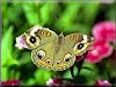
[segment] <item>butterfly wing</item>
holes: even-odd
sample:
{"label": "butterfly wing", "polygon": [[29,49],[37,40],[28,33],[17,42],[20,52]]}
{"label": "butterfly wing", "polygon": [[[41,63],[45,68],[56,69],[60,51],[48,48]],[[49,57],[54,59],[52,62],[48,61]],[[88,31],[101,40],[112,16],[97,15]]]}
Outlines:
{"label": "butterfly wing", "polygon": [[92,42],[92,41],[91,37],[89,37],[86,35],[81,34],[77,33],[74,33],[70,34],[65,37],[64,38],[61,34],[61,38],[60,36],[59,39],[56,46],[54,46],[58,49],[55,50],[57,54],[56,55],[54,59],[53,58],[54,63],[53,61],[53,66],[52,70],[57,71],[61,71],[65,70],[69,68],[75,63],[76,57],[77,56],[79,56],[83,54],[87,51],[89,47]]}
{"label": "butterfly wing", "polygon": [[93,42],[93,38],[87,35],[78,33],[73,33],[68,35],[65,37],[65,41],[66,40],[68,45],[71,46],[71,47],[73,51],[76,56],[80,56],[84,54],[88,49],[89,51],[89,49]]}
{"label": "butterfly wing", "polygon": [[59,51],[56,56],[54,60],[53,68],[51,69],[54,71],[62,71],[67,69],[71,67],[74,63],[76,59],[74,54],[72,50],[73,49],[70,49],[65,43],[64,45],[62,44],[60,49],[59,50]]}
{"label": "butterfly wing", "polygon": [[25,40],[26,44],[27,44],[28,48],[33,49],[39,46],[40,45],[45,44],[49,42],[51,42],[58,39],[58,37],[56,33],[51,30],[47,28],[39,27],[41,26],[35,26],[33,27],[28,30],[22,35],[24,40]]}
{"label": "butterfly wing", "polygon": [[56,54],[55,51],[54,47],[55,49],[55,44],[54,46],[55,42],[50,42],[43,45],[40,45],[40,46],[33,50],[32,50],[31,54],[31,58],[33,62],[37,67],[42,68],[47,70],[51,70],[53,65],[53,61],[54,63],[53,59]]}

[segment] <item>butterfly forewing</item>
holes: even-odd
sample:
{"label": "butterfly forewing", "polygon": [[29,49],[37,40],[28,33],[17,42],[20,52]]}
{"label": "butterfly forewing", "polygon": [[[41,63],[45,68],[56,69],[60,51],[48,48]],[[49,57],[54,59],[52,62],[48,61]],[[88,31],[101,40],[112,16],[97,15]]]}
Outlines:
{"label": "butterfly forewing", "polygon": [[75,56],[80,56],[84,54],[88,49],[89,51],[89,48],[92,42],[93,42],[91,37],[86,36],[88,35],[77,33],[73,33],[68,35],[65,37],[65,39],[68,43],[67,44],[71,46],[72,49],[75,54]]}
{"label": "butterfly forewing", "polygon": [[34,49],[39,46],[46,43],[50,42],[54,42],[53,41],[58,39],[58,37],[56,33],[51,30],[50,29],[37,26],[35,26],[33,27],[26,32],[22,35],[28,47],[28,48],[33,49]]}

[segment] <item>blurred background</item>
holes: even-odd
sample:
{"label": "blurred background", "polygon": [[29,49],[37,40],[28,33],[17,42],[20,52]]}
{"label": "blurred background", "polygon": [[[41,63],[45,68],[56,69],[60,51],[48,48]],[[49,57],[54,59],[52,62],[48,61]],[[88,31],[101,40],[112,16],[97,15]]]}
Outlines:
{"label": "blurred background", "polygon": [[[91,35],[92,35],[91,31],[94,25],[99,22],[104,21],[115,21],[116,14],[115,13],[116,5],[113,3],[93,3],[89,2],[83,3],[71,2],[67,2],[63,3],[59,2],[54,3],[50,2],[2,2],[2,52],[2,56],[1,54],[2,60],[2,64],[1,68],[2,68],[1,74],[2,74],[1,80],[3,81],[16,80],[20,81],[21,86],[22,85],[46,85],[46,81],[55,76],[56,76],[56,72],[51,71],[47,71],[36,67],[32,62],[31,60],[30,51],[25,49],[21,50],[15,47],[16,39],[18,36],[27,30],[31,27],[35,25],[40,25],[44,27],[47,27],[59,34],[62,32],[66,35],[73,32],[80,32],[84,34]],[[111,84],[115,84],[116,78],[116,72],[114,68],[112,68],[112,64],[109,64],[108,59],[109,58],[102,60],[99,64],[95,64],[85,63],[85,66],[90,68],[92,70],[83,69],[81,73],[80,74],[81,78],[78,78],[79,83],[90,85],[94,84],[94,82],[101,78],[104,79],[109,80],[109,78],[106,72],[110,72],[110,82]],[[64,78],[72,78],[71,73],[70,75],[70,70],[67,70],[62,72],[57,72]],[[76,75],[78,70],[75,66],[75,73]]]}

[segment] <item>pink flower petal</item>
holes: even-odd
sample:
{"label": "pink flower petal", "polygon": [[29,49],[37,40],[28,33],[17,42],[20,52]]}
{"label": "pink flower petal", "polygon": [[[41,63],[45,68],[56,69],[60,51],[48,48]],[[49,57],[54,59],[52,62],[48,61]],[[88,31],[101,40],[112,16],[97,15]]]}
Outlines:
{"label": "pink flower petal", "polygon": [[108,21],[104,22],[101,22],[97,24],[93,27],[93,32],[92,30],[94,38],[98,40],[102,40],[108,42],[115,42],[116,36],[116,24],[113,22]]}
{"label": "pink flower petal", "polygon": [[52,87],[56,86],[55,87],[60,85],[62,81],[59,79],[49,79],[46,83],[47,86],[54,86]]}
{"label": "pink flower petal", "polygon": [[2,82],[1,81],[1,86],[4,87],[17,86],[21,85],[20,84],[20,82],[21,81],[17,80],[13,79],[15,80],[10,80]]}
{"label": "pink flower petal", "polygon": [[88,52],[86,60],[91,63],[96,63],[100,62],[103,58],[106,58],[112,54],[113,50],[113,48],[107,43],[103,41],[98,41],[96,40],[93,44],[93,48],[95,48],[89,51]]}
{"label": "pink flower petal", "polygon": [[111,83],[109,81],[105,80],[98,80],[97,82],[96,80],[95,86],[99,87],[103,86],[102,87],[106,86],[104,87],[111,87]]}
{"label": "pink flower petal", "polygon": [[87,61],[91,63],[96,63],[101,61],[101,57],[98,53],[98,51],[94,50],[90,51],[89,50],[86,60]]}
{"label": "pink flower petal", "polygon": [[15,46],[19,48],[20,49],[26,48],[29,49],[25,42],[25,41],[22,36],[20,36],[16,38],[16,42]]}

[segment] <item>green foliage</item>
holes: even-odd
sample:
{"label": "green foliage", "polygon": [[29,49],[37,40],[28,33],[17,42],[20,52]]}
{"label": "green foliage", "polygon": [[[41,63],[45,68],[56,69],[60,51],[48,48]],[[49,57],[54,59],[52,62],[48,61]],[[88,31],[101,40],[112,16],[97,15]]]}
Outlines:
{"label": "green foliage", "polygon": [[11,25],[8,30],[6,32],[3,39],[2,40],[2,70],[3,68],[2,73],[2,80],[7,80],[8,78],[8,74],[11,74],[9,73],[8,72],[8,67],[15,65],[19,65],[19,62],[16,60],[14,55],[13,54],[13,40],[12,42],[13,38],[13,33],[12,35],[13,28]]}
{"label": "green foliage", "polygon": [[37,13],[38,9],[36,5],[34,4],[36,3],[26,3],[28,4],[22,3],[22,7],[24,11],[25,16],[30,25],[34,25],[39,24],[39,20],[40,22],[39,18],[39,14]]}
{"label": "green foliage", "polygon": [[41,85],[45,85],[46,81],[48,81],[52,76],[53,72],[51,72],[41,69],[37,70],[34,74],[34,76],[36,83],[36,84]]}
{"label": "green foliage", "polygon": [[50,24],[52,24],[50,22],[54,23],[52,22],[56,21],[54,20],[55,14],[58,9],[58,5],[57,4],[47,3],[43,5],[40,9],[40,13],[41,21],[41,25]]}
{"label": "green foliage", "polygon": [[[15,47],[16,39],[18,36],[27,30],[31,27],[35,25],[38,25],[45,26],[51,29],[59,34],[59,33],[64,32],[65,35],[70,33],[73,32],[78,32],[87,34],[91,34],[91,30],[94,23],[102,19],[98,20],[98,16],[101,12],[105,13],[104,18],[104,20],[114,20],[115,10],[115,6],[112,6],[112,4],[109,4],[105,6],[103,4],[97,3],[76,3],[72,2],[68,3],[56,3],[42,2],[44,3],[38,2],[39,3],[31,2],[3,2],[2,5],[2,16],[3,20],[2,24],[3,28],[2,33],[2,47],[1,51],[2,57],[1,55],[2,63],[2,73],[1,71],[2,77],[2,81],[13,79],[19,79],[21,80],[21,84],[26,85],[45,85],[47,80],[51,78],[56,74],[42,69],[39,69],[35,66],[34,65],[31,60],[30,51],[26,50],[20,50]],[[98,71],[100,70],[95,66],[87,63],[84,66],[88,67],[93,70],[83,69],[82,70],[80,75],[85,77],[86,79],[86,84],[91,84],[100,77]],[[63,77],[66,78],[72,78],[69,70],[65,71],[67,72],[61,72]],[[77,69],[75,66],[75,74],[77,74]],[[101,76],[102,77],[105,75]]]}

